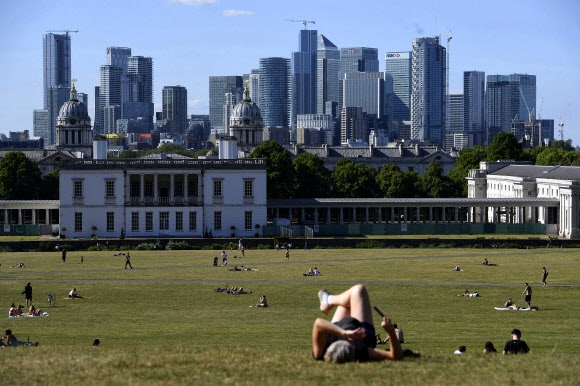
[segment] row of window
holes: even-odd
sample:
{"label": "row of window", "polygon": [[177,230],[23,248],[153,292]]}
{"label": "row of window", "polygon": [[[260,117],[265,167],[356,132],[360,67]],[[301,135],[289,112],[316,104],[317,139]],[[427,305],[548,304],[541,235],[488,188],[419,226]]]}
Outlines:
{"label": "row of window", "polygon": [[[158,212],[159,230],[164,231],[168,231],[170,222],[170,212]],[[131,232],[140,232],[140,222],[141,212],[131,212]],[[83,232],[83,212],[74,212],[74,232]],[[106,232],[115,232],[115,212],[106,212]],[[153,231],[154,227],[154,212],[145,212],[145,231]],[[253,218],[252,211],[244,211],[244,230],[250,230],[253,228]],[[184,212],[175,212],[175,231],[183,231],[184,225],[183,217]],[[186,212],[189,214],[189,230],[193,231],[197,230],[197,211]],[[222,230],[222,211],[214,211],[214,230],[218,231]]]}
{"label": "row of window", "polygon": [[[115,179],[105,179],[105,197],[115,197]],[[223,197],[223,179],[213,179],[213,197]],[[73,196],[78,198],[83,197],[83,179],[75,179],[73,182]],[[244,197],[253,197],[253,179],[244,179]],[[153,196],[153,181],[144,181],[144,196]],[[194,197],[197,196],[197,181],[189,181],[190,183],[188,187],[188,196]],[[174,196],[183,196],[184,189],[182,181],[176,181]],[[139,182],[131,182],[131,196],[138,196],[137,192],[139,192]]]}

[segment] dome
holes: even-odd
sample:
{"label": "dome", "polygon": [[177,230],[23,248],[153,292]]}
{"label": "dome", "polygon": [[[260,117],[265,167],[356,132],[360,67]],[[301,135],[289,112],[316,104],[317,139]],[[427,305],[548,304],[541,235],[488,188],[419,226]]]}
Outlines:
{"label": "dome", "polygon": [[88,113],[87,107],[81,102],[77,98],[77,93],[74,84],[71,89],[71,95],[69,100],[62,105],[59,111],[58,118],[67,118],[74,117],[77,121],[86,120],[90,120]]}
{"label": "dome", "polygon": [[250,99],[249,95],[249,91],[246,86],[244,90],[244,97],[242,101],[233,107],[231,112],[230,119],[233,120],[239,120],[248,119],[254,122],[262,120],[261,113],[259,107]]}

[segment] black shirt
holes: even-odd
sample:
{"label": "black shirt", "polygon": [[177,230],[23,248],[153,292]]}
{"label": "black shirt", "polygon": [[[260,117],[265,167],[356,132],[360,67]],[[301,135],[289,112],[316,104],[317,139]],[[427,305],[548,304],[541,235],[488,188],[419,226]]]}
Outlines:
{"label": "black shirt", "polygon": [[528,353],[530,350],[528,346],[525,341],[519,340],[513,340],[506,342],[504,349],[505,352],[508,353],[516,354],[521,353]]}

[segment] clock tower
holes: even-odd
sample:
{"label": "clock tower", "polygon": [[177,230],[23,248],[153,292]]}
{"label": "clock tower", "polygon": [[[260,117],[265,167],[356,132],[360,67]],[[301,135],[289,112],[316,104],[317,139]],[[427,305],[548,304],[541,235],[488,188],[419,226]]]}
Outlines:
{"label": "clock tower", "polygon": [[92,158],[92,135],[91,120],[88,114],[87,107],[77,99],[77,92],[73,83],[71,89],[70,96],[70,100],[64,103],[60,109],[57,119],[56,126],[57,137],[56,140],[56,148],[61,151],[68,151],[77,158]]}

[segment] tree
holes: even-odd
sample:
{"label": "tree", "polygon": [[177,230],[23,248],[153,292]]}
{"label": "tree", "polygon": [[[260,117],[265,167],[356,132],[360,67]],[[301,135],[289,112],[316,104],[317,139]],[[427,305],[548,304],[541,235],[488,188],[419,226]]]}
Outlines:
{"label": "tree", "polygon": [[42,183],[40,187],[39,196],[38,198],[42,200],[59,200],[59,180],[60,174],[59,169],[55,169],[42,178]]}
{"label": "tree", "polygon": [[449,178],[443,175],[443,169],[440,163],[436,161],[430,163],[428,167],[424,171],[423,175],[419,177],[417,182],[418,192],[422,197],[435,198],[442,198],[451,197],[453,194],[452,184],[450,183]]}
{"label": "tree", "polygon": [[461,149],[459,152],[459,156],[456,161],[453,169],[448,172],[447,175],[454,186],[455,195],[461,197],[467,197],[468,193],[468,184],[466,178],[470,169],[479,169],[479,163],[487,158],[487,149],[482,146],[473,146],[475,147]]}
{"label": "tree", "polygon": [[255,147],[248,158],[264,158],[267,162],[267,197],[271,199],[294,198],[296,186],[296,179],[291,157],[284,147],[273,140],[268,140]]}
{"label": "tree", "polygon": [[564,141],[562,140],[555,140],[551,142],[550,147],[552,148],[561,149],[567,151],[571,151],[575,150],[573,146],[572,145],[572,141],[573,140],[569,139]]}
{"label": "tree", "polygon": [[396,185],[396,181],[400,182],[403,174],[398,165],[394,163],[387,163],[381,167],[378,174],[376,178],[376,183],[382,197],[387,198],[399,198],[399,192]]}
{"label": "tree", "polygon": [[332,173],[333,191],[333,196],[341,198],[372,198],[377,196],[378,189],[376,183],[376,179],[377,171],[372,167],[367,167],[362,164],[355,164],[351,159],[342,158],[337,163]]}
{"label": "tree", "polygon": [[14,151],[6,154],[0,161],[0,197],[7,200],[29,200],[38,198],[39,189],[42,183],[41,171],[35,161],[28,159],[24,153],[19,151]]}
{"label": "tree", "polygon": [[505,132],[501,132],[497,134],[492,143],[487,146],[487,161],[494,162],[498,160],[512,160],[517,161],[528,160],[522,146],[517,140],[514,134]]}
{"label": "tree", "polygon": [[303,152],[298,155],[294,160],[293,164],[297,179],[296,198],[325,198],[330,196],[331,186],[330,171],[324,166],[324,162],[321,158],[314,154]]}

